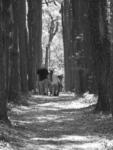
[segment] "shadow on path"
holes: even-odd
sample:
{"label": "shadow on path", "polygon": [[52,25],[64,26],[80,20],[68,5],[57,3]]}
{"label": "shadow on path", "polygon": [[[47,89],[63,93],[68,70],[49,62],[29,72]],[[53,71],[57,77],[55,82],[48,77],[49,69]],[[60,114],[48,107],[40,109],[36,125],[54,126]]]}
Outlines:
{"label": "shadow on path", "polygon": [[[87,104],[83,105],[79,99],[77,100],[72,96],[49,97],[39,96],[34,95],[29,102],[30,105],[26,107],[24,106],[20,106],[12,109],[10,116],[11,121],[12,119],[13,127],[9,130],[6,126],[5,131],[8,135],[8,141],[12,146],[16,150],[72,150],[100,150],[104,150],[103,147],[106,148],[106,144],[108,147],[108,143],[111,142],[113,132],[113,128],[112,126],[113,122],[111,116],[104,116],[101,114],[93,114],[94,106]],[[7,134],[4,133],[5,139]]]}

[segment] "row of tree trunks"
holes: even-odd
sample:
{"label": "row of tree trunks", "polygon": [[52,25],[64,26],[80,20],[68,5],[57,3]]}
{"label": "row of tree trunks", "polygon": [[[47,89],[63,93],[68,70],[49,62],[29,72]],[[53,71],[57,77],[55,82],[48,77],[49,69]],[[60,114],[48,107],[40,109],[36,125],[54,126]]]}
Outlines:
{"label": "row of tree trunks", "polygon": [[[62,10],[63,10],[63,32],[64,44],[64,48],[65,78],[66,90],[70,90],[72,85],[71,78],[74,84],[75,81],[75,89],[79,89],[80,87],[78,86],[83,86],[84,79],[81,80],[80,74],[78,72],[79,67],[78,64],[69,62],[69,57],[73,58],[71,57],[79,50],[80,53],[80,49],[84,49],[84,54],[85,56],[84,63],[86,67],[90,73],[93,73],[93,77],[96,78],[96,83],[98,94],[98,101],[96,106],[96,110],[103,111],[109,111],[110,109],[110,104],[112,108],[113,107],[112,100],[113,99],[112,92],[112,81],[111,83],[113,71],[112,70],[112,53],[110,39],[109,32],[109,28],[110,26],[108,22],[108,1],[106,0],[100,1],[102,0],[89,0],[85,1],[81,0],[73,0],[69,2],[69,1],[65,0],[64,3]],[[83,35],[83,44],[81,48],[81,43],[76,37],[82,33]],[[72,20],[70,16],[70,10],[72,7],[72,16]],[[75,67],[75,71],[71,71],[70,69],[71,67]],[[83,71],[87,74],[87,70]],[[109,83],[109,78],[111,79]],[[84,90],[81,91],[84,92]],[[82,85],[81,83],[82,80]]]}
{"label": "row of tree trunks", "polygon": [[[64,48],[64,56],[65,74],[65,85],[66,91],[71,91],[75,90],[76,94],[83,94],[88,88],[87,75],[89,64],[91,63],[87,54],[89,54],[89,38],[90,40],[89,33],[89,29],[87,24],[88,22],[88,0],[87,1],[79,0],[75,0],[77,1],[71,0],[70,2],[65,0],[62,7],[62,12],[63,21],[62,19],[63,26],[63,30]],[[80,64],[77,58],[77,54],[78,54],[83,51],[85,56],[84,59],[84,63]]]}
{"label": "row of tree trunks", "polygon": [[[88,45],[89,40],[87,24],[88,20],[88,11],[87,13],[88,7],[88,1],[79,0],[73,1],[75,0],[71,0],[70,3],[70,8],[69,24],[70,28],[67,30],[70,30],[70,48],[68,51],[69,61],[68,63],[70,67],[67,69],[69,70],[70,78],[68,79],[69,81],[70,88],[68,89],[72,91],[74,89],[76,94],[82,94],[86,91],[88,86],[87,81],[87,71],[89,60],[88,62],[87,56],[89,48]],[[80,54],[80,53],[84,51],[84,62],[80,63],[77,57],[79,57],[76,55]],[[66,50],[64,46],[64,54]],[[88,37],[87,38],[87,39],[84,38]],[[65,10],[65,5],[64,8]],[[69,69],[70,68],[70,71]]]}
{"label": "row of tree trunks", "polygon": [[[4,0],[0,0],[0,54],[0,120],[3,120],[9,122],[7,114],[7,101],[9,100],[17,103],[22,100],[21,99],[21,94],[26,94],[28,93],[28,89],[32,90],[36,88],[36,72],[37,68],[41,65],[42,52],[41,47],[41,41],[42,15],[42,1],[33,0],[31,3],[32,3],[28,9],[29,14],[31,21],[29,27],[26,19],[26,15],[27,13],[26,8],[27,1],[25,0],[8,0],[10,1]],[[29,88],[28,85],[28,81],[31,76],[32,76],[32,86]],[[32,59],[32,62],[28,61]],[[31,69],[29,73],[29,68]],[[29,44],[30,42],[31,46]]]}

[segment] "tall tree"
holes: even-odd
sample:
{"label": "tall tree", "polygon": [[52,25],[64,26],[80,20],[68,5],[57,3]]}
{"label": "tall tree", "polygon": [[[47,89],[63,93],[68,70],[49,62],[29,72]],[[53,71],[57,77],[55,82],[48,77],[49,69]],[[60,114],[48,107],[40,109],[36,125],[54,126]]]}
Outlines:
{"label": "tall tree", "polygon": [[81,87],[82,82],[80,82],[81,80],[80,71],[79,67],[80,69],[80,63],[78,63],[76,54],[78,53],[78,55],[80,50],[81,52],[81,45],[80,36],[79,36],[81,33],[81,26],[80,28],[81,24],[81,20],[80,16],[81,18],[80,10],[81,12],[80,7],[80,0],[76,0],[76,1],[73,0],[71,1],[72,5],[72,21],[73,19],[72,24],[72,30],[71,35],[72,33],[72,45],[73,49],[72,54],[73,58],[71,57],[73,60],[73,64],[72,62],[73,67],[72,76],[73,74],[72,82],[73,80],[75,81],[74,84],[75,92],[76,94],[80,94],[82,90],[80,89],[82,89]]}
{"label": "tall tree", "polygon": [[27,73],[27,54],[26,35],[27,30],[26,29],[26,0],[19,0],[18,3],[18,21],[19,19],[18,24],[19,39],[19,43],[20,59],[20,69],[21,85],[21,90],[23,93],[27,93],[28,92],[28,88]]}
{"label": "tall tree", "polygon": [[10,10],[11,8],[11,19],[13,27],[11,32],[12,36],[12,44],[10,50],[10,65],[11,69],[10,73],[9,94],[9,99],[13,101],[15,101],[16,99],[16,103],[18,98],[20,95],[20,89],[21,91],[20,87],[21,89],[20,82],[20,72],[19,57],[19,43],[18,28],[18,1],[12,0],[11,3]]}
{"label": "tall tree", "polygon": [[89,39],[85,37],[89,37],[85,35],[88,35],[88,29],[85,27],[88,26],[87,21],[88,20],[87,17],[88,1],[79,0],[73,1],[75,0],[71,0],[72,18],[72,26],[71,33],[72,49],[70,53],[71,61],[72,61],[71,66],[72,66],[71,75],[71,81],[70,81],[73,88],[75,88],[75,93],[78,94],[83,94],[86,90],[88,85],[87,84],[87,69],[88,71],[87,60],[88,58],[86,52],[87,54],[88,49],[84,47],[88,46],[86,47],[90,46],[87,44],[86,46],[86,41]]}
{"label": "tall tree", "polygon": [[110,57],[110,43],[108,37],[108,29],[107,14],[106,9],[107,11],[107,1],[105,0],[101,2],[102,1],[96,0],[90,0],[89,3],[89,14],[90,28],[90,32],[91,36],[90,36],[92,48],[93,65],[95,72],[97,82],[98,90],[98,102],[96,108],[96,110],[107,111],[109,110],[109,106],[108,89],[108,81],[110,62],[109,63]]}
{"label": "tall tree", "polygon": [[9,14],[8,10],[10,5],[10,1],[2,0],[0,0],[0,34],[1,32],[0,37],[0,120],[2,120],[9,123],[7,112],[7,101],[8,97],[7,92],[6,75],[6,62],[7,64],[6,57],[7,59],[6,54],[7,52],[5,48],[5,39],[7,36],[6,28],[6,24],[5,24],[7,19],[9,19],[8,14],[9,16]]}
{"label": "tall tree", "polygon": [[110,51],[111,49],[110,54],[110,68],[109,83],[109,91],[110,105],[110,110],[112,114],[113,117],[113,1],[111,0],[107,2],[110,2],[108,6],[108,8],[109,12],[110,12],[108,17],[110,17],[108,19],[110,24],[109,25],[110,33],[109,31],[110,35],[109,37],[111,40],[111,47]]}
{"label": "tall tree", "polygon": [[70,83],[71,77],[71,63],[70,65],[71,54],[70,54],[72,50],[71,48],[72,48],[71,32],[72,25],[72,21],[71,18],[72,20],[71,9],[71,4],[68,0],[64,0],[64,2],[62,4],[62,18],[63,34],[64,50],[64,60],[65,76],[65,90],[67,91],[71,90],[71,81]]}
{"label": "tall tree", "polygon": [[31,90],[36,88],[36,72],[39,67],[40,67],[42,59],[42,55],[41,42],[41,37],[42,33],[41,35],[42,23],[42,1],[40,0],[39,1],[35,0],[31,1],[33,0],[28,0],[28,21],[29,37],[29,42],[28,59],[28,77],[29,89]]}

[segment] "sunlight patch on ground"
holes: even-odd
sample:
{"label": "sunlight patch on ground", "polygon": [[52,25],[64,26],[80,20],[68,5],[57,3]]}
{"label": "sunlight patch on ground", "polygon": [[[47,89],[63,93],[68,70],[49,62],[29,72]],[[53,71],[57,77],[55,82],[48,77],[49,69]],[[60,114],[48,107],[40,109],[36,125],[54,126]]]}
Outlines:
{"label": "sunlight patch on ground", "polygon": [[54,99],[59,97],[54,96],[50,96],[40,95],[34,95],[31,97],[35,98],[39,98],[46,99],[53,99],[54,97]]}
{"label": "sunlight patch on ground", "polygon": [[[35,138],[31,138],[31,141],[36,141],[40,143],[40,142],[42,143],[46,142],[46,147],[48,144],[48,149],[42,149],[45,150],[57,150],[55,149],[62,150],[76,150],[74,149],[81,150],[106,150],[106,147],[113,147],[113,139],[112,141],[108,140],[105,138],[101,138],[97,136],[77,136],[79,135],[71,136],[72,135],[68,136],[69,135],[65,136],[67,135],[63,136],[59,138],[37,138],[39,137]],[[54,146],[50,145],[50,146],[49,148],[49,143],[53,143]],[[40,144],[39,148],[40,150],[40,146],[45,146],[41,144]],[[53,146],[54,148],[54,149],[52,148]],[[55,147],[56,144],[56,149]]]}
{"label": "sunlight patch on ground", "polygon": [[[112,150],[113,148],[113,142],[112,144],[108,144],[112,142],[110,140],[109,142],[104,140],[99,140],[101,141],[98,141],[94,143],[95,142],[80,144],[82,145],[75,146],[75,148],[78,148],[79,150],[79,148],[84,150]],[[67,150],[67,148],[65,149]],[[70,148],[69,150],[71,150]],[[108,148],[109,146],[109,149]]]}
{"label": "sunlight patch on ground", "polygon": [[45,122],[55,120],[59,118],[57,115],[44,115],[46,116],[42,116],[35,118],[40,122]]}
{"label": "sunlight patch on ground", "polygon": [[[53,102],[48,102],[43,104],[39,104],[40,107],[47,107],[51,108],[64,109],[78,109],[88,107],[91,105],[96,104],[97,100],[97,97],[93,95],[95,94],[84,93],[86,94],[82,95],[84,96],[78,99],[75,99],[77,98],[73,96],[73,93],[67,94],[69,93],[65,94],[65,93],[63,94],[62,92],[62,95],[60,97],[64,96],[64,102],[60,101],[62,102],[59,101],[58,103],[56,102],[54,102],[55,97],[54,99],[54,97],[49,97],[45,96],[47,97],[44,96],[44,98],[49,99],[53,99]],[[73,98],[73,100],[71,99],[68,100],[70,101],[65,101],[65,96],[70,96],[70,94]],[[38,97],[40,97],[39,95]]]}
{"label": "sunlight patch on ground", "polygon": [[40,115],[42,116],[33,117],[31,122],[37,122],[42,123],[46,122],[44,123],[52,121],[53,122],[58,123],[59,121],[59,123],[64,121],[64,120],[68,121],[72,121],[75,119],[73,118],[69,118],[64,116],[66,115],[58,115],[60,116],[56,115],[44,115],[46,116]]}
{"label": "sunlight patch on ground", "polygon": [[12,108],[11,112],[12,110],[12,112],[16,112],[16,114],[22,114],[30,111],[31,109],[31,107],[26,107],[28,106],[24,107],[26,106],[19,106],[16,108]]}
{"label": "sunlight patch on ground", "polygon": [[[13,125],[20,124],[18,125],[23,125],[32,124],[33,122],[33,120],[27,121],[29,120],[25,121],[27,120],[23,121],[25,120],[17,120],[11,119]],[[35,120],[35,122],[36,122],[36,121]]]}
{"label": "sunlight patch on ground", "polygon": [[64,96],[67,97],[68,96],[75,97],[75,93],[71,92],[68,92],[64,93],[66,92],[62,92],[61,91],[60,96]]}
{"label": "sunlight patch on ground", "polygon": [[30,139],[32,140],[39,141],[43,140],[44,141],[71,141],[69,142],[74,141],[88,141],[88,138],[84,136],[65,136],[67,135],[63,136],[60,138],[52,138],[54,137],[50,138],[37,138],[39,137],[35,138]]}
{"label": "sunlight patch on ground", "polygon": [[61,149],[57,149],[57,146],[55,145],[50,144],[49,146],[49,144],[45,145],[34,145],[34,146],[29,143],[26,147],[27,148],[21,150],[63,150]]}
{"label": "sunlight patch on ground", "polygon": [[51,111],[57,111],[59,109],[56,107],[46,107],[49,105],[45,105],[43,108],[42,105],[38,105],[39,107],[38,106],[39,111],[46,111],[44,110]]}
{"label": "sunlight patch on ground", "polygon": [[[62,102],[56,103],[54,102],[42,104],[39,104],[40,107],[49,107],[49,108],[52,107],[50,108],[64,109],[78,109],[90,106],[92,104],[86,104],[88,103],[84,104],[86,103],[82,103],[79,101],[75,102],[77,101],[69,101],[67,102]],[[47,109],[48,108],[46,108],[46,109]]]}
{"label": "sunlight patch on ground", "polygon": [[112,114],[106,115],[105,115],[101,113],[101,114],[97,116],[99,117],[94,120],[97,121],[103,121],[101,120],[105,121],[109,119],[112,119]]}
{"label": "sunlight patch on ground", "polygon": [[31,113],[37,111],[38,106],[37,105],[36,103],[34,107],[34,105],[30,107],[26,106],[19,106],[11,109],[11,112],[13,112],[17,114],[18,115],[19,115],[31,112]]}
{"label": "sunlight patch on ground", "polygon": [[68,97],[66,96],[71,97],[75,97],[75,94],[71,92],[66,92],[68,93],[61,92],[59,96],[52,96],[38,95],[32,95],[33,98],[37,98],[48,99],[57,99],[59,97]]}
{"label": "sunlight patch on ground", "polygon": [[90,103],[94,104],[97,103],[97,99],[98,97],[97,96],[93,94],[89,94],[89,92],[85,92],[87,93],[84,93],[83,98],[81,98],[81,101],[84,103]]}
{"label": "sunlight patch on ground", "polygon": [[0,145],[0,150],[15,150],[10,146],[11,145],[5,142],[2,142],[1,140]]}

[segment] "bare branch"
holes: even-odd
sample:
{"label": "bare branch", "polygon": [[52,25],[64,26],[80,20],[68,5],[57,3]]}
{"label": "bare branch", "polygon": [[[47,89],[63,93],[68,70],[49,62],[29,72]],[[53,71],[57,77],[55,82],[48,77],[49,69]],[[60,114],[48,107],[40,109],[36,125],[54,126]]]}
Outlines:
{"label": "bare branch", "polygon": [[54,0],[43,0],[45,1],[41,4],[46,4],[48,6],[50,3],[54,3],[56,5],[58,4],[56,2],[60,3],[58,1]]}

